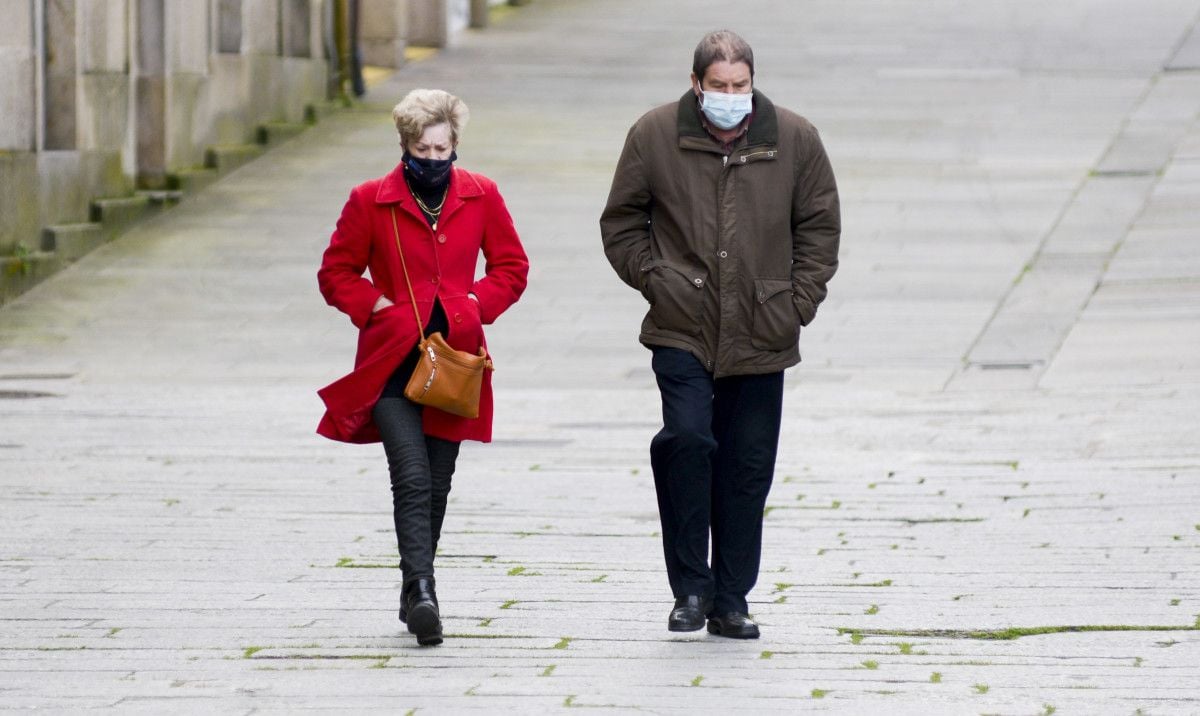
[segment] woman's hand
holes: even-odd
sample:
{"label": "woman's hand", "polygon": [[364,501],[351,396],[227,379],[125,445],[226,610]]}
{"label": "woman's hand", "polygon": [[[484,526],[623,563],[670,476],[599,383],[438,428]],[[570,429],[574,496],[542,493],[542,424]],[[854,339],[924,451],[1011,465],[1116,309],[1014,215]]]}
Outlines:
{"label": "woman's hand", "polygon": [[376,313],[387,307],[394,305],[392,301],[385,296],[381,295],[377,300],[372,310],[372,313]]}

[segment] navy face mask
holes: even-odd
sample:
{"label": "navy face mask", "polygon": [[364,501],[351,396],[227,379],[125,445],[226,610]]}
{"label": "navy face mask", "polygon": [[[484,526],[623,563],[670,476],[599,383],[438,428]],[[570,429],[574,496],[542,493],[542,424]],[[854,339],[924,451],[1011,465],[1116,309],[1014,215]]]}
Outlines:
{"label": "navy face mask", "polygon": [[452,151],[449,159],[442,160],[413,157],[407,150],[403,154],[402,159],[409,181],[417,187],[429,190],[440,189],[448,185],[452,164],[457,158],[457,153]]}

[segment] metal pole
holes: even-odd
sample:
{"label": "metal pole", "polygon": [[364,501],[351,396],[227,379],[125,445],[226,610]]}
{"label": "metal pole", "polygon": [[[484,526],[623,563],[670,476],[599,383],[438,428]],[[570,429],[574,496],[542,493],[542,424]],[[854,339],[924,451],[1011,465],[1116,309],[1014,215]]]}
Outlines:
{"label": "metal pole", "polygon": [[349,34],[349,0],[335,0],[334,15],[334,28],[336,52],[337,76],[337,96],[345,101],[349,101],[349,94],[346,87],[349,77],[349,71],[351,64]]}

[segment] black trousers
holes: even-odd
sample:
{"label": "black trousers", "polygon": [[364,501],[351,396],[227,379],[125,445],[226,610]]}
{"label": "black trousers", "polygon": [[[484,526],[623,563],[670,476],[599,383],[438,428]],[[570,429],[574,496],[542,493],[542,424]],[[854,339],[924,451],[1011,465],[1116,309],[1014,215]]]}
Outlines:
{"label": "black trousers", "polygon": [[[714,613],[748,612],[746,597],[757,580],[761,551],[763,511],[773,477],[780,427],[783,386],[783,372],[714,379],[697,358],[683,350],[654,346],[652,364],[661,393],[664,427],[651,441],[650,452],[658,500],[667,573],[673,596],[697,595],[714,599]],[[712,538],[711,566],[709,560],[709,534]]]}
{"label": "black trousers", "polygon": [[373,417],[380,431],[390,473],[394,523],[400,557],[403,583],[407,584],[416,578],[434,576],[434,562],[460,443],[424,435],[422,428],[422,406],[402,397],[381,397],[373,409]]}

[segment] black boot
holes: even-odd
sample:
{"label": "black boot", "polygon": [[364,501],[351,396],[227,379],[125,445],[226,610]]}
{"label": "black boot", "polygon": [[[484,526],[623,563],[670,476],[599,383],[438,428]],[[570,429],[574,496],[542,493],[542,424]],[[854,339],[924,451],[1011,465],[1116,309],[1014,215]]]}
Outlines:
{"label": "black boot", "polygon": [[434,580],[431,576],[426,578],[418,578],[405,585],[402,591],[401,621],[406,621],[409,632],[415,635],[420,646],[442,644],[443,637]]}

